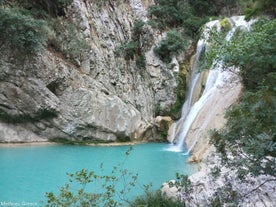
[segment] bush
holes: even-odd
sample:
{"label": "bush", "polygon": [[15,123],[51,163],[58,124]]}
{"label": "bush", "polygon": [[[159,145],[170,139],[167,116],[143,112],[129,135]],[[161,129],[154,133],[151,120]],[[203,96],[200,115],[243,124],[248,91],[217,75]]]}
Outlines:
{"label": "bush", "polygon": [[207,53],[207,61],[209,67],[212,63],[219,64],[223,62],[222,69],[231,71],[233,67],[239,68],[238,72],[242,80],[244,90],[238,103],[232,106],[230,110],[226,113],[227,122],[224,128],[220,130],[214,130],[212,134],[211,141],[215,146],[222,157],[224,162],[233,169],[237,169],[239,176],[242,178],[249,174],[256,176],[261,174],[275,176],[275,158],[276,154],[275,125],[275,110],[276,104],[275,100],[276,64],[276,47],[275,43],[276,31],[276,20],[262,19],[260,17],[259,21],[252,25],[250,31],[246,31],[240,30],[228,41],[216,33],[212,33],[213,40]]}
{"label": "bush", "polygon": [[143,54],[139,55],[136,59],[136,66],[140,69],[145,69],[146,67],[146,59],[144,55]]}
{"label": "bush", "polygon": [[244,9],[244,13],[245,13],[247,19],[249,19],[255,16],[257,16],[261,14],[272,15],[270,16],[275,17],[276,7],[276,2],[273,0],[256,0],[252,2],[252,0],[245,0],[240,2]]}
{"label": "bush", "polygon": [[24,10],[20,10],[16,8],[0,8],[0,45],[6,45],[10,47],[21,55],[26,55],[33,54],[42,50],[46,44],[48,30],[46,22],[42,20],[37,20],[28,15],[24,15]]}
{"label": "bush", "polygon": [[171,30],[167,32],[167,34],[166,38],[161,41],[158,46],[154,48],[154,53],[158,56],[159,56],[161,60],[167,63],[169,63],[174,55],[176,55],[180,53],[181,52],[185,51],[187,43],[188,42],[184,39],[183,35],[175,30]]}
{"label": "bush", "polygon": [[129,41],[131,42],[124,42],[116,49],[116,53],[119,53],[117,54],[122,55],[125,59],[126,60],[133,60],[137,52],[138,48],[138,43],[133,41]]}
{"label": "bush", "polygon": [[134,24],[132,31],[132,40],[138,42],[140,41],[140,37],[142,36],[143,32],[143,28],[145,24],[146,23],[142,20],[139,19],[135,21]]}
{"label": "bush", "polygon": [[178,119],[181,115],[181,110],[183,105],[185,101],[186,95],[186,90],[187,86],[186,79],[186,75],[182,72],[180,72],[178,77],[177,92],[177,98],[175,104],[172,106],[170,111],[169,114],[173,119]]}
{"label": "bush", "polygon": [[143,38],[144,30],[143,28],[145,24],[145,22],[141,20],[136,20],[133,27],[131,40],[127,42],[123,42],[116,50],[115,53],[118,55],[122,55],[127,61],[136,59],[136,65],[139,69],[143,69],[146,68],[146,61],[145,56],[143,51],[144,47],[149,47],[150,44],[148,39]]}
{"label": "bush", "polygon": [[158,191],[150,192],[148,192],[143,196],[138,197],[132,202],[130,206],[133,207],[139,207],[137,206],[146,207],[183,207],[183,203],[180,201],[171,199],[166,197],[167,196],[162,195],[162,193],[159,189]]}
{"label": "bush", "polygon": [[162,30],[169,28],[180,27],[184,27],[185,33],[195,38],[199,31],[200,27],[206,23],[212,16],[216,16],[220,15],[222,10],[226,7],[229,12],[229,16],[232,10],[237,7],[237,0],[176,0],[156,0],[156,5],[151,6],[149,10],[150,17],[153,21],[152,25]]}
{"label": "bush", "polygon": [[187,16],[186,14],[188,7],[188,3],[187,1],[175,0],[157,0],[155,5],[151,6],[149,10],[149,13],[151,17],[156,23],[158,28],[163,29],[167,27],[171,28],[172,27],[177,27],[182,25],[184,21]]}

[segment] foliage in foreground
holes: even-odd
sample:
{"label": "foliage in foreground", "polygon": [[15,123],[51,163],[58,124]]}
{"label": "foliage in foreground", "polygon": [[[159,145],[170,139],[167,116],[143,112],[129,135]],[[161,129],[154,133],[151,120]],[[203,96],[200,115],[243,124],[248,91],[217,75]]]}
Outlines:
{"label": "foliage in foreground", "polygon": [[[179,201],[175,201],[167,198],[162,195],[160,190],[153,192],[148,191],[152,185],[145,185],[144,188],[145,195],[137,198],[133,201],[130,200],[129,193],[138,187],[138,174],[131,173],[126,169],[124,169],[123,165],[126,160],[112,168],[111,173],[105,174],[103,170],[103,165],[100,166],[101,171],[100,175],[92,171],[85,169],[80,170],[75,173],[68,173],[69,181],[70,182],[59,188],[59,194],[55,194],[51,192],[47,192],[46,195],[47,200],[46,207],[54,207],[58,206],[67,207],[75,206],[86,207],[113,207],[124,206],[135,207],[139,206],[158,207],[173,207],[184,206]],[[126,157],[130,154],[132,147],[130,147],[128,151],[125,153]]]}
{"label": "foliage in foreground", "polygon": [[159,190],[151,192],[146,192],[145,195],[138,197],[132,202],[130,206],[133,207],[141,206],[142,207],[183,207],[183,203],[180,201],[175,200],[165,197],[167,196],[162,195],[162,192]]}
{"label": "foliage in foreground", "polygon": [[[259,187],[268,182],[276,182],[276,89],[275,85],[276,81],[276,46],[275,42],[276,34],[276,19],[261,19],[253,25],[250,31],[239,30],[233,38],[228,42],[218,38],[212,45],[209,58],[212,57],[210,62],[215,62],[219,64],[223,62],[225,70],[234,71],[232,66],[240,68],[237,71],[242,79],[244,90],[238,103],[233,105],[226,113],[227,122],[224,128],[212,132],[210,143],[216,147],[217,152],[221,154],[222,165],[237,172],[237,176],[241,179],[241,182],[246,183],[251,176],[265,175],[267,178]],[[212,206],[220,206],[226,203],[235,202],[237,204],[243,195],[238,195],[237,192],[233,191],[232,186],[225,185],[223,188],[219,188],[215,198],[211,199]],[[255,191],[253,190],[248,193]]]}
{"label": "foliage in foreground", "polygon": [[[218,131],[214,131],[211,142],[215,145],[227,163],[239,169],[241,176],[249,173],[254,175],[267,174],[276,177],[275,173],[276,141],[276,90],[275,86],[276,80],[276,46],[275,42],[276,34],[276,20],[261,19],[253,25],[250,32],[244,31],[240,31],[230,42],[224,42],[220,45],[214,45],[212,53],[219,50],[220,56],[215,56],[216,62],[223,61],[225,66],[225,70],[234,66],[238,67],[239,71],[245,90],[241,97],[240,102],[232,107],[226,114],[227,123],[224,129]],[[236,159],[228,159],[228,156],[234,156]]]}
{"label": "foliage in foreground", "polygon": [[[69,178],[69,182],[59,189],[59,194],[57,195],[51,192],[46,194],[47,200],[47,207],[64,206],[62,207],[79,206],[85,206],[89,207],[96,206],[94,207],[100,206],[109,207],[122,206],[123,204],[128,202],[127,197],[128,194],[136,184],[137,179],[138,175],[134,174],[123,168],[123,163],[117,165],[112,169],[111,173],[105,175],[103,171],[103,165],[100,166],[101,171],[101,175],[96,174],[94,171],[90,171],[86,169],[72,173],[68,174]],[[115,188],[118,184],[122,183],[122,188],[119,190],[115,190]],[[125,153],[127,157],[132,149],[131,148]]]}

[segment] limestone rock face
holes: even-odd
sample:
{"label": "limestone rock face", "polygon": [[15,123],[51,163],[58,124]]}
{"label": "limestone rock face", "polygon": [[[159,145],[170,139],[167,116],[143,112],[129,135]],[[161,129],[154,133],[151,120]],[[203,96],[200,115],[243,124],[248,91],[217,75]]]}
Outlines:
{"label": "limestone rock face", "polygon": [[[177,199],[183,201],[184,206],[190,207],[199,206],[213,206],[218,205],[215,199],[218,197],[228,199],[222,201],[228,203],[221,206],[256,207],[274,207],[276,204],[276,191],[275,186],[276,182],[274,178],[275,177],[262,175],[255,177],[248,176],[242,180],[238,179],[237,173],[233,170],[225,167],[220,168],[220,175],[212,176],[212,168],[216,167],[221,161],[218,154],[215,151],[214,147],[210,147],[208,152],[203,155],[199,171],[189,176],[190,184],[186,191],[184,188],[169,185],[169,183],[174,183],[174,180],[163,184],[161,187],[161,192],[166,196],[172,199],[177,200]],[[221,188],[226,188],[226,191],[221,191]],[[239,199],[235,198],[234,194],[238,195]],[[215,201],[213,204],[212,201]]]}
{"label": "limestone rock face", "polygon": [[226,121],[224,117],[225,112],[231,105],[237,101],[239,97],[241,92],[242,86],[237,76],[231,74],[226,81],[219,85],[215,87],[211,96],[206,101],[198,114],[195,119],[189,130],[185,141],[188,147],[192,147],[191,154],[192,152],[192,156],[189,161],[193,161],[197,162],[201,160],[205,152],[207,152],[210,146],[208,142],[211,130],[215,129],[219,129],[223,127]]}
{"label": "limestone rock face", "polygon": [[[178,194],[181,199],[185,202],[185,206],[191,207],[196,206],[206,206],[210,205],[210,200],[215,199],[218,193],[220,188],[227,187],[238,194],[241,198],[237,204],[233,199],[232,203],[234,206],[249,207],[272,207],[276,205],[276,191],[275,186],[276,182],[274,178],[269,176],[261,175],[257,177],[252,177],[248,176],[243,180],[238,179],[235,171],[229,169],[224,167],[220,169],[221,171],[220,175],[216,179],[211,176],[211,168],[216,166],[220,161],[218,154],[215,153],[212,147],[209,152],[203,157],[203,161],[201,164],[201,170],[194,174],[189,177],[191,181],[191,188],[188,194]],[[229,194],[231,194],[229,189]],[[222,197],[222,194],[219,195]]]}
{"label": "limestone rock face", "polygon": [[147,9],[154,2],[150,0],[111,1],[102,6],[98,6],[96,1],[76,0],[67,8],[66,16],[74,24],[79,26],[81,30],[78,34],[85,39],[90,49],[82,51],[78,57],[74,57],[73,61],[55,51],[48,49],[34,57],[21,61],[10,51],[8,47],[0,51],[0,142],[36,141],[54,138],[64,138],[74,140],[80,139],[123,140],[148,138],[153,136],[155,109],[157,104],[161,105],[164,109],[169,108],[176,101],[177,72],[171,69],[154,55],[152,48],[163,37],[149,27],[144,27],[144,37],[152,42],[151,46],[145,47],[146,69],[138,69],[134,60],[126,60],[120,56],[116,55],[116,48],[122,43],[131,39],[133,25],[136,19],[147,20]]}

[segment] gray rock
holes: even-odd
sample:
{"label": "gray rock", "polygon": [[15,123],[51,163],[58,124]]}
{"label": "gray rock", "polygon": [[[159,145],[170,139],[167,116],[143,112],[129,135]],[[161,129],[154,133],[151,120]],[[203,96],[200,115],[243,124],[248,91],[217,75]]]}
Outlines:
{"label": "gray rock", "polygon": [[[133,0],[128,3],[121,1],[110,1],[106,6],[98,7],[94,1],[74,0],[67,10],[66,15],[75,24],[80,28],[79,35],[87,41],[90,50],[80,51],[80,55],[71,60],[55,52],[48,50],[35,56],[31,59],[20,62],[8,48],[0,51],[0,101],[1,141],[11,142],[16,141],[35,141],[40,139],[63,138],[74,140],[85,139],[118,140],[148,139],[154,136],[154,122],[156,105],[160,104],[164,108],[170,108],[176,99],[177,75],[177,68],[171,69],[157,58],[152,51],[152,47],[145,47],[146,69],[138,69],[134,60],[127,61],[123,58],[115,55],[116,48],[123,42],[131,40],[132,28],[135,20],[140,18],[145,20],[147,8],[154,2],[148,1]],[[155,44],[159,41],[161,36],[145,25],[144,34],[146,41]]]}
{"label": "gray rock", "polygon": [[[234,203],[233,206],[247,207],[251,206],[256,207],[272,207],[276,205],[276,182],[274,178],[268,176],[262,175],[255,177],[248,176],[244,179],[242,181],[237,178],[236,172],[227,168],[223,167],[219,170],[221,170],[220,176],[215,180],[211,175],[211,168],[216,166],[220,161],[218,155],[211,150],[204,158],[201,166],[201,170],[189,177],[192,183],[191,189],[189,194],[182,194],[182,200],[184,201],[186,206],[191,207],[199,205],[200,206],[207,206],[210,200],[216,198],[216,193],[219,188],[227,186],[231,186],[233,191],[237,192],[237,194],[241,196],[238,203]],[[264,182],[269,180],[269,182]]]}

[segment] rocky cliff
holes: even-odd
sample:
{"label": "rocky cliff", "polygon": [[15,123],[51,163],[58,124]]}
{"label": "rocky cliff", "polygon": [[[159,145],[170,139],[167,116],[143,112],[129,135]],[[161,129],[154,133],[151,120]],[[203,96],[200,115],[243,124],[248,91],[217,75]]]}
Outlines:
{"label": "rocky cliff", "polygon": [[157,58],[151,48],[161,39],[161,35],[147,26],[143,27],[143,37],[152,43],[145,50],[146,65],[145,69],[139,69],[135,63],[135,59],[128,60],[116,54],[116,48],[123,42],[131,39],[133,26],[136,19],[147,20],[147,8],[154,2],[150,0],[110,1],[103,1],[102,5],[97,4],[97,1],[75,0],[66,9],[66,19],[80,28],[78,35],[86,41],[88,47],[84,50],[79,50],[78,55],[73,58],[69,58],[54,50],[48,45],[44,52],[38,53],[33,57],[23,61],[17,58],[15,54],[7,47],[0,49],[0,142],[18,142],[43,141],[54,138],[63,138],[73,140],[129,140],[153,137],[153,130],[156,105],[160,105],[165,109],[169,109],[176,100],[176,92],[178,72],[178,62],[174,60],[176,66],[172,69]]}

